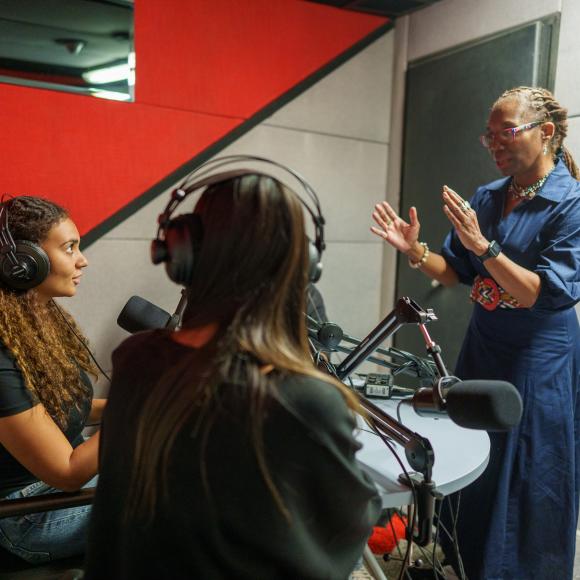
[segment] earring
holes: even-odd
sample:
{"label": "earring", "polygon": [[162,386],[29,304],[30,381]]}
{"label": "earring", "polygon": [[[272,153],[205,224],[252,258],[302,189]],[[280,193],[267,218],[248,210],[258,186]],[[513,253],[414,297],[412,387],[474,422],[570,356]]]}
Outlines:
{"label": "earring", "polygon": [[544,156],[548,155],[548,147],[547,143],[544,143],[543,150],[543,154]]}

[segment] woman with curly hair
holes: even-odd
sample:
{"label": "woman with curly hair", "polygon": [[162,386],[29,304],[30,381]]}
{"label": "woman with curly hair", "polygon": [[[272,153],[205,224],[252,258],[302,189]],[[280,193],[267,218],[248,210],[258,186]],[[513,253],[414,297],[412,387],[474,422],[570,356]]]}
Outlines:
{"label": "woman with curly hair", "polygon": [[[86,423],[99,421],[105,400],[92,400],[92,386],[87,374],[96,374],[80,332],[70,315],[54,302],[53,298],[74,295],[87,262],[79,247],[80,240],[77,228],[64,209],[49,201],[35,197],[21,196],[0,204],[0,234],[4,252],[0,259],[0,498],[11,499],[49,493],[56,490],[73,491],[79,489],[95,476],[97,470],[98,432],[85,441],[81,433]],[[0,546],[31,563],[47,561],[80,553],[84,550],[86,523],[90,507],[85,506],[0,520]]]}

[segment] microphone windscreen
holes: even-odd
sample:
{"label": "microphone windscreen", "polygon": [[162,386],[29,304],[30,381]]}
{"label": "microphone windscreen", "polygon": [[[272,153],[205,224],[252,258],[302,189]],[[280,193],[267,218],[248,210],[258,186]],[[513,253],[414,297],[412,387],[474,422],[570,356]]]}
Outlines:
{"label": "microphone windscreen", "polygon": [[138,296],[132,296],[128,301],[117,318],[117,322],[120,327],[132,334],[140,331],[164,328],[172,317],[169,313],[148,301]]}
{"label": "microphone windscreen", "polygon": [[468,428],[490,431],[506,431],[517,425],[521,419],[522,411],[522,399],[516,388],[510,383],[503,381],[469,380],[458,382],[449,389],[446,394],[446,410],[449,417],[458,425]]}

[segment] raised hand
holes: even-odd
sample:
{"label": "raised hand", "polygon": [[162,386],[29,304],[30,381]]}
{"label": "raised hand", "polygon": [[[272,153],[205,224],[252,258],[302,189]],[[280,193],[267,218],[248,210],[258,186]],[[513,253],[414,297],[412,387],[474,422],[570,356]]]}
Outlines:
{"label": "raised hand", "polygon": [[400,252],[407,254],[416,246],[420,229],[420,225],[415,207],[411,207],[409,211],[409,223],[398,216],[388,202],[385,201],[375,205],[375,209],[372,214],[372,218],[376,223],[378,227],[373,226],[370,228],[371,232],[384,240]]}
{"label": "raised hand", "polygon": [[442,197],[445,205],[443,207],[444,212],[454,227],[458,237],[461,242],[466,249],[478,255],[485,253],[489,245],[489,241],[485,238],[481,232],[476,213],[471,207],[469,203],[453,190],[445,185],[443,189]]}

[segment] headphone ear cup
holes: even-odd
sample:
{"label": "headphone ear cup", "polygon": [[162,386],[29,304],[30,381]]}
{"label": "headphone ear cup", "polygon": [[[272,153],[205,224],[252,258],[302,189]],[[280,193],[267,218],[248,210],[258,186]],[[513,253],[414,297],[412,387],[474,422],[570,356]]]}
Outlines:
{"label": "headphone ear cup", "polygon": [[313,242],[308,238],[308,278],[310,282],[315,283],[321,278],[323,266],[320,259],[320,254],[317,248]]}
{"label": "headphone ear cup", "polygon": [[165,230],[166,264],[166,271],[170,279],[177,284],[187,286],[191,284],[201,245],[202,235],[202,225],[200,216],[196,214],[186,214],[177,217],[169,222]]}
{"label": "headphone ear cup", "polygon": [[157,265],[166,261],[167,261],[167,247],[165,241],[159,239],[155,239],[151,242],[150,253],[150,257],[153,264]]}
{"label": "headphone ear cup", "polygon": [[16,266],[5,256],[0,260],[0,281],[12,289],[25,290],[38,286],[45,280],[50,271],[50,261],[45,251],[37,244],[27,240],[15,240],[16,249],[15,253],[18,263]]}

